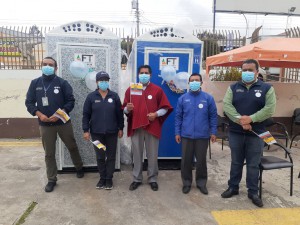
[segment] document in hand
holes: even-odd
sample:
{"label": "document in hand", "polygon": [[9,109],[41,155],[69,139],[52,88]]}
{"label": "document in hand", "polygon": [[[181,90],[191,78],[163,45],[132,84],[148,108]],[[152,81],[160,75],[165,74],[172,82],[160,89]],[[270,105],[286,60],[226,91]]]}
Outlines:
{"label": "document in hand", "polygon": [[54,114],[54,116],[60,119],[65,123],[70,120],[70,118],[68,114],[66,112],[59,108]]}
{"label": "document in hand", "polygon": [[99,140],[94,140],[96,141],[90,141],[99,149],[104,149],[102,150],[106,151],[106,146],[102,144]]}

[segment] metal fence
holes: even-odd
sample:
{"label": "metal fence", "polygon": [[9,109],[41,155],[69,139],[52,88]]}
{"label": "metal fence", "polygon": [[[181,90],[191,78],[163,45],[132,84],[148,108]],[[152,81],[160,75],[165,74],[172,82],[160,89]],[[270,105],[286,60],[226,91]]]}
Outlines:
{"label": "metal fence", "polygon": [[[31,27],[0,27],[0,57],[1,69],[40,69],[41,63],[45,53],[45,34],[54,28],[48,27],[40,27],[33,26]],[[204,60],[209,56],[217,54],[221,52],[226,51],[243,46],[245,43],[245,39],[241,38],[239,31],[225,31],[227,30],[218,31],[214,34],[209,31],[194,30],[194,35],[204,42]],[[130,35],[125,36],[124,29],[116,28],[110,28],[111,31],[121,38],[121,46],[123,55],[121,64],[126,64],[127,58],[131,51],[133,42],[137,34],[136,30],[132,29]],[[141,29],[141,34],[148,32],[150,29]]]}
{"label": "metal fence", "polygon": [[[54,28],[52,27],[40,27],[34,26],[28,27],[18,26],[16,27],[0,27],[0,69],[41,69],[41,62],[45,54],[45,34]],[[207,57],[223,52],[238,48],[246,44],[246,38],[241,36],[239,30],[219,30],[214,33],[209,30],[194,30],[194,35],[198,38],[203,41],[203,67],[205,67],[205,62]],[[121,64],[123,68],[126,66],[127,60],[132,48],[133,41],[137,34],[136,30],[132,29],[129,35],[125,35],[125,30],[121,28],[110,28],[111,31],[121,38],[122,59]],[[299,82],[300,77],[298,69],[289,68],[285,70],[285,76],[280,80],[286,82]],[[286,29],[286,36],[291,38],[294,37],[300,37],[300,27]],[[150,29],[141,29],[141,34],[147,33]]]}
{"label": "metal fence", "polygon": [[299,38],[300,36],[300,28],[298,27],[293,27],[295,28],[286,29],[285,34],[286,32],[286,37],[293,38]]}
{"label": "metal fence", "polygon": [[45,53],[45,47],[44,45],[45,41],[44,37],[46,32],[48,32],[51,28],[47,27],[43,28],[38,28],[35,26],[30,27],[0,27],[0,69],[40,69],[41,61]]}
{"label": "metal fence", "polygon": [[[282,81],[287,82],[300,83],[300,70],[297,68],[289,68],[284,71],[284,79],[283,77]],[[291,38],[300,38],[300,28],[298,27],[293,27],[295,28],[286,29],[285,34],[286,32],[286,37]]]}

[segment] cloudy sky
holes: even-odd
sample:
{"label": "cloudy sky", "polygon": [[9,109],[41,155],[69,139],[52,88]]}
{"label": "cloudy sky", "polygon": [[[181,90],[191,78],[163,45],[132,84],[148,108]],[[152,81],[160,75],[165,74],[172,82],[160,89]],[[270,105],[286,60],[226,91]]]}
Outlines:
{"label": "cloudy sky", "polygon": [[[79,20],[85,20],[90,21],[105,27],[115,28],[119,29],[125,27],[127,31],[136,27],[135,11],[131,7],[131,0],[54,0],[50,1],[30,0],[6,0],[1,2],[0,26],[36,25],[41,26],[56,26]],[[144,29],[152,29],[166,25],[170,25],[174,24],[181,18],[190,18],[193,22],[196,29],[203,30],[212,29],[213,20],[212,5],[213,0],[139,0],[140,16],[141,23],[140,27]],[[247,29],[248,37],[257,26],[264,25],[261,34],[275,34],[282,33],[286,27],[292,27],[299,26],[300,22],[300,17],[273,16],[251,15],[246,15],[246,19],[243,15],[218,13],[216,16],[216,29],[239,29],[243,36]]]}

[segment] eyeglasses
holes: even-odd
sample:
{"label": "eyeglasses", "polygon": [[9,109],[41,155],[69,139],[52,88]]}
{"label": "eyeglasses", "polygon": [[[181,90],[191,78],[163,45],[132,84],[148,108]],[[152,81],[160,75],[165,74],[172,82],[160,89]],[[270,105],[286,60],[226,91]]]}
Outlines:
{"label": "eyeglasses", "polygon": [[148,72],[141,72],[138,74],[151,74]]}

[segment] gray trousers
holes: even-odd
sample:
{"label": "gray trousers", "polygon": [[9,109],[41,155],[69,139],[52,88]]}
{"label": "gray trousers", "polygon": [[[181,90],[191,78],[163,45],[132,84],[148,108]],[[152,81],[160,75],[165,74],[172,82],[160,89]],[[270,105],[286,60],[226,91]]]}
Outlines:
{"label": "gray trousers", "polygon": [[194,139],[182,138],[182,148],[181,171],[181,176],[183,184],[183,186],[191,186],[193,178],[192,173],[194,159],[194,155],[196,158],[196,185],[200,187],[206,186],[207,180],[207,162],[206,162],[208,143],[209,139]]}
{"label": "gray trousers", "polygon": [[152,135],[148,133],[148,132],[141,128],[138,129],[134,131],[134,135],[131,137],[132,145],[133,161],[134,165],[133,172],[133,181],[136,182],[142,182],[143,178],[142,172],[143,166],[143,156],[144,144],[145,144],[147,160],[148,160],[148,181],[149,183],[153,182],[157,182],[158,170],[158,160],[157,162],[158,154],[158,149],[159,139]]}
{"label": "gray trousers", "polygon": [[67,123],[62,125],[52,126],[40,126],[40,133],[42,138],[42,142],[45,153],[45,159],[47,175],[48,181],[57,181],[57,166],[55,156],[56,147],[57,133],[61,139],[69,150],[72,161],[74,165],[77,170],[81,169],[83,165],[81,157],[75,140],[72,126],[71,121]]}

